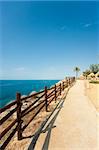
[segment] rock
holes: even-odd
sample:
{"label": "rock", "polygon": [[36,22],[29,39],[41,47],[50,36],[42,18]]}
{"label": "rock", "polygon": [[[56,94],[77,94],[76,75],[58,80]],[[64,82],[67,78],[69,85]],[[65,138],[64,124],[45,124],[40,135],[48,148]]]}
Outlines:
{"label": "rock", "polygon": [[61,81],[60,81],[55,84],[58,85],[63,82]]}
{"label": "rock", "polygon": [[[54,86],[56,85],[52,85],[52,86],[49,87],[51,88],[56,87]],[[56,84],[57,84],[57,83],[56,82]]]}
{"label": "rock", "polygon": [[36,91],[32,91],[29,95],[30,96],[37,93]]}
{"label": "rock", "polygon": [[22,95],[21,98],[23,98],[27,97],[27,95]]}
{"label": "rock", "polygon": [[41,92],[45,89],[41,89],[40,92]]}

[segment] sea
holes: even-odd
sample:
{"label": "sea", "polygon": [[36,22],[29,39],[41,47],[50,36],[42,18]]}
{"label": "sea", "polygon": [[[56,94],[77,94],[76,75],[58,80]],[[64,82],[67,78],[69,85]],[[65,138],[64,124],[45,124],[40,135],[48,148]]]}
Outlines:
{"label": "sea", "polygon": [[0,80],[0,108],[4,107],[7,104],[16,99],[16,93],[18,92],[22,94],[20,95],[28,95],[32,92],[34,91],[39,92],[39,91],[44,89],[45,86],[49,87],[48,88],[50,87],[59,81],[60,80]]}

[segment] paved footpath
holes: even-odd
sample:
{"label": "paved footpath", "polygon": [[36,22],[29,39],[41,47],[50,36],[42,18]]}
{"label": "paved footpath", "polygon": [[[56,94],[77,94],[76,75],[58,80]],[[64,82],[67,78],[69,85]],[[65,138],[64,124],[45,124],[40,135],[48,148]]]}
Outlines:
{"label": "paved footpath", "polygon": [[75,85],[71,88],[66,98],[62,108],[61,109],[59,113],[59,107],[54,118],[51,122],[48,127],[45,128],[43,133],[41,133],[36,145],[35,150],[80,150],[99,150],[98,141],[98,121],[97,117],[99,117],[97,114],[96,110],[91,102],[85,94],[84,87],[84,81],[77,81]]}

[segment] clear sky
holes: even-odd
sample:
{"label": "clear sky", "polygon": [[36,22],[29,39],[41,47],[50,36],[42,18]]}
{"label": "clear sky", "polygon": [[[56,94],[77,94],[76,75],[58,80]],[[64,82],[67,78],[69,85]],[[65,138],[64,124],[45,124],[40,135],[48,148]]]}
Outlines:
{"label": "clear sky", "polygon": [[57,2],[59,1],[54,2],[48,1],[50,2],[35,2],[0,2],[0,15],[2,19],[0,19],[0,63],[0,79],[59,79],[63,78],[67,75],[71,76],[74,74],[73,69],[76,66],[80,67],[82,71],[87,68],[93,63],[97,63],[99,46],[98,43],[99,37],[98,39],[99,33],[99,2],[90,2],[86,1],[78,2],[69,1]]}

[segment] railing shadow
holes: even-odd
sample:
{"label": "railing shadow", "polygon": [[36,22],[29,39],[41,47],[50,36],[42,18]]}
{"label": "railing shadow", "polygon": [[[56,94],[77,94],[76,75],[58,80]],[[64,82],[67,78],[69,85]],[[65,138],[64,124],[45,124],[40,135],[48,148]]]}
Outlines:
{"label": "railing shadow", "polygon": [[[34,150],[36,145],[36,143],[41,133],[49,132],[47,134],[43,145],[42,148],[39,149],[44,150],[48,150],[48,148],[50,140],[51,133],[52,129],[53,129],[57,126],[54,125],[54,123],[59,113],[63,106],[64,102],[65,97],[66,98],[69,91],[70,87],[68,87],[66,94],[63,99],[63,100],[60,100],[60,101],[55,108],[48,118],[43,122],[38,130],[35,134],[31,136],[33,138],[28,148],[28,150]],[[46,128],[44,130],[44,126],[45,127],[47,123],[48,123],[48,124]],[[49,123],[48,122],[51,117],[52,117],[51,121]],[[55,110],[56,112],[54,115]],[[73,86],[72,84],[71,88]]]}
{"label": "railing shadow", "polygon": [[[28,148],[28,150],[33,150],[35,147],[37,141],[41,133],[44,133],[48,131],[47,135],[44,142],[43,147],[39,149],[46,150],[48,149],[49,142],[50,140],[51,130],[57,126],[55,126],[53,125],[60,111],[63,106],[64,100],[61,100],[57,105],[56,107],[51,114],[45,121],[46,122],[43,122],[41,126],[37,132],[36,132],[34,136],[33,134],[33,138]],[[51,121],[49,123],[48,122],[51,117]],[[46,127],[45,129],[44,130],[45,125]],[[48,123],[47,127],[46,125]],[[55,114],[53,113],[56,112]]]}
{"label": "railing shadow", "polygon": [[45,129],[44,131],[43,129],[43,133],[48,132],[45,139],[44,143],[41,149],[44,150],[48,150],[50,140],[51,134],[52,129],[56,127],[54,124],[55,121],[62,107],[63,103],[64,102],[62,102],[58,109],[57,113],[55,114],[50,122]]}

